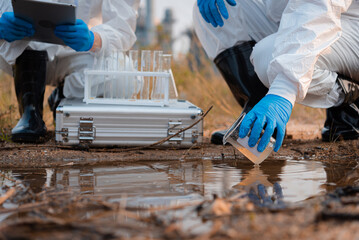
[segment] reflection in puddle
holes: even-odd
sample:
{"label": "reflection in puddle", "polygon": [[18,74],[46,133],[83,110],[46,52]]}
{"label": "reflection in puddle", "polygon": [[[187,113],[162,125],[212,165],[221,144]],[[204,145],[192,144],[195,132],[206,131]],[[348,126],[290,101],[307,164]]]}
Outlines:
{"label": "reflection in puddle", "polygon": [[[152,162],[136,163],[131,165],[104,167],[86,167],[79,169],[74,168],[68,169],[45,169],[1,170],[10,177],[21,180],[27,183],[35,193],[42,191],[44,187],[55,187],[65,190],[69,189],[78,193],[105,197],[112,201],[119,201],[125,198],[128,206],[168,205],[197,200],[212,198],[213,194],[223,196],[229,191],[238,189],[248,191],[252,187],[260,183],[267,187],[270,194],[273,190],[273,184],[277,182],[282,186],[285,202],[297,202],[332,190],[338,187],[357,183],[359,178],[359,172],[354,161],[349,161],[345,164],[323,163],[317,161],[275,160],[268,159],[260,166],[254,166],[248,161],[212,161],[208,160],[185,162],[178,161],[166,162]],[[0,184],[4,185],[7,179],[0,179]]]}

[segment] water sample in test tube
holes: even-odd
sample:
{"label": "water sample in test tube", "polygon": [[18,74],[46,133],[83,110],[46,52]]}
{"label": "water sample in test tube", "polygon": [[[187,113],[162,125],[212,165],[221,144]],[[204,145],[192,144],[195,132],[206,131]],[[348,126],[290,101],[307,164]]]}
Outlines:
{"label": "water sample in test tube", "polygon": [[[137,99],[137,96],[141,88],[141,85],[142,79],[140,79],[136,76],[134,76],[129,79],[129,90],[128,95],[129,93],[129,98],[133,99]],[[138,58],[139,51],[137,50],[130,50],[129,53],[129,63],[126,70],[132,72],[137,72],[139,67],[139,62],[138,64],[139,56]]]}
{"label": "water sample in test tube", "polygon": [[[162,80],[160,77],[153,77],[152,84],[151,99],[160,99],[163,97],[162,94],[161,90]],[[154,51],[153,58],[153,72],[161,72],[162,70],[162,59],[163,51]]]}
{"label": "water sample in test tube", "polygon": [[[150,72],[151,70],[151,51],[149,50],[142,50],[141,55],[141,71],[144,72]],[[143,87],[142,87],[140,95],[140,99],[143,99],[148,100],[150,96],[150,83],[151,77],[146,77],[143,77]]]}

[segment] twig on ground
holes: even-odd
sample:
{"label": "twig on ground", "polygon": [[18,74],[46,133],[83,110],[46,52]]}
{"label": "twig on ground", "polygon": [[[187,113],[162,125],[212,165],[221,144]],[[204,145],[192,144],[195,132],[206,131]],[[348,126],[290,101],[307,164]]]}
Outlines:
{"label": "twig on ground", "polygon": [[15,196],[16,190],[15,188],[10,188],[4,195],[0,197],[0,206],[8,199],[12,197],[14,194]]}
{"label": "twig on ground", "polygon": [[12,179],[8,177],[4,174],[1,172],[0,171],[0,176],[14,183],[16,183],[16,180]]}
{"label": "twig on ground", "polygon": [[193,144],[191,147],[184,152],[180,159],[184,161],[186,157],[193,148],[199,146],[197,144]]}
{"label": "twig on ground", "polygon": [[15,208],[3,209],[0,210],[0,214],[10,213],[17,212],[24,212],[28,211],[41,207],[45,206],[49,204],[49,201],[44,201],[42,202],[26,204],[20,206]]}

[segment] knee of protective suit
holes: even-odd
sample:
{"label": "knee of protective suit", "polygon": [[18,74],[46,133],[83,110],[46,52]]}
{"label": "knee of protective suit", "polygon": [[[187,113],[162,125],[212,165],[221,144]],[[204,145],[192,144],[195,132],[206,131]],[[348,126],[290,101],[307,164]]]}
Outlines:
{"label": "knee of protective suit", "polygon": [[84,91],[85,79],[84,72],[82,71],[80,72],[75,72],[69,75],[65,78],[63,93],[66,98],[83,98],[84,96]]}
{"label": "knee of protective suit", "polygon": [[56,72],[55,76],[62,81],[64,79],[64,89],[63,93],[66,98],[84,98],[85,73],[85,69],[92,68],[95,60],[93,55],[89,54],[76,54],[67,57],[59,58],[56,65]]}
{"label": "knee of protective suit", "polygon": [[255,71],[257,74],[262,83],[268,88],[270,87],[267,70],[269,65],[272,60],[273,59],[272,54],[274,50],[274,44],[275,36],[271,35],[259,41],[254,47],[253,50],[251,57],[251,61],[254,66]]}

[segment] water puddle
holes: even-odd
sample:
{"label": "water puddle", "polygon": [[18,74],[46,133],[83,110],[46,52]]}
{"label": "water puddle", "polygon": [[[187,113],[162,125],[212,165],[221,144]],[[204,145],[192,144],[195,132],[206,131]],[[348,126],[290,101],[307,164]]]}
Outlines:
{"label": "water puddle", "polygon": [[[295,203],[333,190],[337,187],[355,184],[359,183],[359,171],[355,161],[349,161],[344,164],[334,163],[323,163],[311,160],[272,160],[268,159],[259,167],[254,166],[248,161],[241,160],[235,161],[212,161],[208,160],[196,161],[146,162],[120,166],[49,169],[19,169],[15,170],[1,169],[2,173],[11,178],[21,180],[29,185],[35,193],[40,192],[46,187],[55,187],[59,189],[69,190],[83,194],[106,197],[111,201],[120,201],[126,199],[127,206],[144,206],[171,205],[196,200],[211,199],[213,195],[224,196],[229,192],[236,189],[247,190],[260,183],[267,187],[270,194],[274,183],[279,183],[282,188],[285,201]],[[0,185],[5,185],[7,180],[4,178],[0,180]]]}

